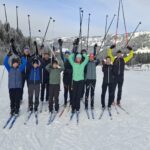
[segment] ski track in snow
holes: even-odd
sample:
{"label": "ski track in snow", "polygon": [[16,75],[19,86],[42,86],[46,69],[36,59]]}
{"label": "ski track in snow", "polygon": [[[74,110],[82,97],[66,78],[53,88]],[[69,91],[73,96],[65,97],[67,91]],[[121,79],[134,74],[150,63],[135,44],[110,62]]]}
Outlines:
{"label": "ski track in snow", "polygon": [[[97,72],[97,82],[95,98],[95,119],[93,120],[89,109],[90,119],[88,119],[82,102],[81,103],[81,109],[79,119],[79,123],[77,126],[76,119],[76,114],[70,122],[69,120],[70,116],[70,112],[65,111],[60,119],[58,114],[53,123],[47,126],[47,123],[49,116],[48,112],[43,111],[42,113],[39,113],[39,123],[37,126],[35,123],[35,116],[33,113],[27,125],[24,125],[24,122],[27,116],[27,104],[28,100],[27,89],[25,91],[24,100],[20,110],[21,110],[20,117],[16,121],[16,122],[11,130],[8,129],[9,126],[5,129],[2,128],[9,116],[9,97],[7,85],[7,72],[5,71],[4,77],[0,86],[0,99],[1,103],[0,108],[0,150],[149,150],[150,148],[150,102],[149,97],[150,95],[149,90],[150,82],[149,78],[150,76],[150,72],[143,72],[129,71],[125,72],[125,78],[123,90],[123,98],[122,102],[123,106],[129,113],[129,115],[117,107],[119,115],[113,106],[112,109],[112,114],[113,120],[111,120],[106,109],[101,120],[98,119],[101,112],[100,102],[102,77],[101,67],[98,67]],[[63,102],[63,91],[60,92],[60,104],[64,103]],[[1,78],[3,67],[2,65],[0,68],[0,78]],[[63,90],[63,86],[61,83],[62,88]],[[106,103],[107,101],[107,96],[106,97]]]}

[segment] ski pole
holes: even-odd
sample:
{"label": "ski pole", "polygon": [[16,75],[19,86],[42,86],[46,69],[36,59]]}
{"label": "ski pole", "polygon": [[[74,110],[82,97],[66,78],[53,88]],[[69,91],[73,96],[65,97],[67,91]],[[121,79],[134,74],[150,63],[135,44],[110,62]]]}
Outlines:
{"label": "ski pole", "polygon": [[122,12],[124,23],[125,32],[126,36],[126,43],[128,43],[128,35],[126,23],[124,10],[123,1],[121,0]]}
{"label": "ski pole", "polygon": [[3,69],[1,78],[0,83],[0,88],[2,83],[2,82],[5,72],[5,66]]}
{"label": "ski pole", "polygon": [[105,35],[107,31],[108,18],[108,15],[106,15],[106,19],[105,30]]}
{"label": "ski pole", "polygon": [[43,39],[42,44],[43,46],[47,33],[47,32],[49,28],[50,22],[52,18],[51,16],[50,18],[47,25],[45,33]]}
{"label": "ski pole", "polygon": [[81,42],[81,51],[82,49],[82,26],[83,18],[83,14],[84,12],[82,8],[79,8],[80,18],[80,28],[79,35],[79,39]]}
{"label": "ski pole", "polygon": [[99,49],[99,53],[101,49],[104,42],[105,41],[109,31],[116,16],[115,13],[114,15],[107,30],[101,43],[101,45]]}
{"label": "ski pole", "polygon": [[6,5],[4,4],[3,3],[5,15],[6,23],[8,22],[7,17]]}
{"label": "ski pole", "polygon": [[18,16],[18,6],[16,6],[16,17],[17,29],[17,33],[19,29]]}
{"label": "ski pole", "polygon": [[31,30],[30,19],[30,15],[28,15],[28,20],[29,32],[29,47],[31,47]]}
{"label": "ski pole", "polygon": [[117,18],[117,22],[116,29],[115,40],[115,44],[116,46],[118,32],[119,25],[119,21],[120,11],[120,0],[119,1],[118,11]]}
{"label": "ski pole", "polygon": [[142,23],[140,22],[142,21],[140,21],[133,32],[132,33],[132,34],[129,39],[127,43],[124,48],[126,48],[130,42],[134,35],[137,30]]}
{"label": "ski pole", "polygon": [[89,12],[88,25],[87,38],[87,50],[88,52],[88,48],[89,36],[90,24],[90,18],[91,14]]}

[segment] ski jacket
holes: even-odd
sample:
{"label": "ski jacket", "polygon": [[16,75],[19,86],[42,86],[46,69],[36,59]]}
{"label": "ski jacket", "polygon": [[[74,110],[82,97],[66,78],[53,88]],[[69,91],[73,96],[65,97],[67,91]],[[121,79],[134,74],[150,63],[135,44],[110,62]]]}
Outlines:
{"label": "ski jacket", "polygon": [[113,63],[114,70],[113,68],[114,72],[114,75],[117,76],[124,76],[124,72],[125,64],[133,58],[133,54],[134,54],[133,50],[131,50],[128,56],[123,58],[124,57],[118,58],[117,57],[115,58],[112,54],[112,49],[109,49],[108,52],[108,56],[110,56]]}
{"label": "ski jacket", "polygon": [[49,73],[46,69],[46,66],[51,63],[51,59],[50,58],[47,60],[46,60],[43,58],[41,62],[41,69],[42,67],[41,76],[41,80],[42,84],[48,84],[49,82]]}
{"label": "ski jacket", "polygon": [[90,60],[86,66],[86,81],[87,79],[92,80],[96,80],[96,67],[100,62],[97,58],[97,60],[91,61]]}
{"label": "ski jacket", "polygon": [[18,68],[14,68],[9,65],[9,56],[6,56],[4,60],[4,64],[8,72],[8,88],[11,89],[18,88],[22,88],[22,73],[24,70],[26,65],[26,61],[24,57],[21,57],[21,63]]}
{"label": "ski jacket", "polygon": [[22,74],[24,75],[22,76],[27,78],[29,74],[29,70],[28,70],[30,62],[32,57],[30,55],[26,56],[28,55],[24,55],[22,56],[26,59],[26,63],[27,62],[24,70]]}
{"label": "ski jacket", "polygon": [[64,69],[63,63],[62,63],[60,68],[53,68],[51,64],[48,64],[46,67],[46,69],[49,73],[49,84],[50,84],[57,85],[55,84],[59,85],[57,84],[61,85],[60,84],[61,73]]}
{"label": "ski jacket", "polygon": [[75,54],[71,54],[69,57],[69,61],[72,66],[73,70],[73,80],[76,81],[80,81],[85,79],[84,76],[84,71],[85,67],[89,60],[89,59],[88,55],[84,54],[83,57],[86,59],[80,64],[76,63],[74,60],[74,58]]}
{"label": "ski jacket", "polygon": [[113,65],[109,65],[105,64],[104,66],[103,64],[102,70],[104,75],[103,78],[103,83],[106,84],[114,83],[114,78]]}
{"label": "ski jacket", "polygon": [[29,66],[28,70],[29,69],[28,83],[31,84],[40,84],[41,82],[41,73],[42,71],[41,66],[40,66],[36,68],[35,69],[32,65],[32,62],[30,62]]}

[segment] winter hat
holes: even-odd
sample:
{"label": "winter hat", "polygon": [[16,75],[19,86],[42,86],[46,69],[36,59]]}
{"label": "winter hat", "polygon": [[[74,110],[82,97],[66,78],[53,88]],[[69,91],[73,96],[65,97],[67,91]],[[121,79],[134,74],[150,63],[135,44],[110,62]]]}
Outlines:
{"label": "winter hat", "polygon": [[120,50],[118,50],[117,53],[122,53],[122,51]]}
{"label": "winter hat", "polygon": [[87,50],[86,49],[82,49],[81,52],[82,53],[80,54],[87,53]]}
{"label": "winter hat", "polygon": [[39,60],[35,58],[35,59],[32,60],[32,64],[39,64]]}
{"label": "winter hat", "polygon": [[28,47],[26,47],[25,46],[24,51],[30,51]]}
{"label": "winter hat", "polygon": [[13,58],[12,61],[12,65],[15,63],[19,63],[19,59],[17,58]]}
{"label": "winter hat", "polygon": [[93,53],[90,53],[89,58],[94,59],[94,57],[95,57]]}
{"label": "winter hat", "polygon": [[52,63],[53,64],[58,64],[58,61],[57,60],[53,60]]}
{"label": "winter hat", "polygon": [[65,55],[68,54],[70,55],[72,53],[68,50],[66,50],[65,53]]}
{"label": "winter hat", "polygon": [[82,55],[81,54],[77,54],[76,57],[77,58],[82,58]]}
{"label": "winter hat", "polygon": [[44,54],[48,54],[49,56],[49,51],[46,51],[46,50],[42,53]]}

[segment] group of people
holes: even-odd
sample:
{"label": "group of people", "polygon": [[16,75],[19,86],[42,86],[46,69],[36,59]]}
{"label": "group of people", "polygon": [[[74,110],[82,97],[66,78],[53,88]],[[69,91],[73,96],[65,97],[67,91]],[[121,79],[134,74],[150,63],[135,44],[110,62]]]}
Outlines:
{"label": "group of people", "polygon": [[[89,100],[90,102],[90,108],[94,110],[94,95],[96,83],[96,68],[100,63],[97,53],[97,45],[95,44],[93,53],[88,54],[88,52],[84,49],[79,52],[77,51],[77,47],[75,46],[72,51],[65,51],[65,53],[62,52],[62,42],[61,38],[58,42],[60,47],[60,53],[52,52],[53,56],[48,51],[44,51],[41,55],[36,50],[36,54],[32,55],[29,48],[24,48],[23,54],[17,53],[18,57],[16,58],[12,58],[12,62],[8,62],[13,52],[10,51],[7,55],[4,60],[4,65],[8,71],[9,77],[8,82],[10,101],[11,115],[19,115],[19,110],[21,102],[23,99],[23,91],[25,83],[27,83],[28,93],[28,111],[38,113],[39,102],[41,99],[41,105],[43,104],[44,100],[48,102],[49,112],[51,113],[59,111],[59,97],[61,76],[61,72],[63,72],[64,98],[64,106],[65,108],[69,102],[72,109],[72,113],[79,112],[80,108],[80,101],[83,100],[85,105],[85,109],[89,109]],[[133,56],[133,51],[131,47],[127,47],[130,52],[127,57],[123,57],[122,52],[119,50],[116,57],[113,56],[112,51],[115,47],[113,44],[108,51],[108,54],[105,60],[102,61],[102,70],[104,75],[103,79],[102,88],[101,100],[102,108],[105,109],[105,95],[108,87],[109,96],[108,107],[109,109],[113,103],[115,105],[115,90],[118,85],[117,105],[120,105],[121,97],[122,93],[122,89],[124,78],[124,71],[125,65]],[[85,102],[83,99],[85,96]]]}

